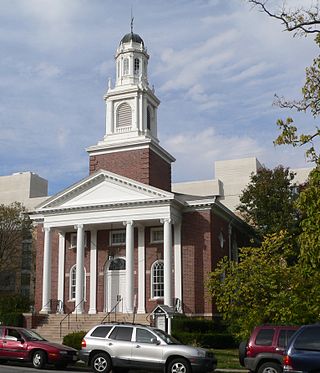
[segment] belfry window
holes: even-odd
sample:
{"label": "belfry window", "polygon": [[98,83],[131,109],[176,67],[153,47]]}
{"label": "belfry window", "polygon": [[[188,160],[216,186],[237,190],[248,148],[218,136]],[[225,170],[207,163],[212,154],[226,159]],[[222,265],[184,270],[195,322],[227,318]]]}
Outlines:
{"label": "belfry window", "polygon": [[129,73],[129,59],[127,58],[126,57],[123,61],[123,73],[124,75],[128,75]]}
{"label": "belfry window", "polygon": [[135,75],[139,75],[140,69],[140,60],[137,58],[135,58],[134,61],[134,73]]}
{"label": "belfry window", "polygon": [[128,127],[132,125],[132,111],[131,106],[127,103],[123,103],[118,107],[117,112],[117,127],[121,127],[126,126]]}
{"label": "belfry window", "polygon": [[164,297],[164,265],[163,261],[158,261],[154,262],[151,269],[151,297],[154,298],[159,298]]}
{"label": "belfry window", "polygon": [[150,107],[147,107],[147,129],[150,130],[151,130],[151,112]]}

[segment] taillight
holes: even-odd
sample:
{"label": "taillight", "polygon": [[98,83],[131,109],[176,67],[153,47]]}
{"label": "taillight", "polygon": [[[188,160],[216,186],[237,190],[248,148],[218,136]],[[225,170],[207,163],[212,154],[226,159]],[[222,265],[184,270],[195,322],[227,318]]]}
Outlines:
{"label": "taillight", "polygon": [[287,368],[291,368],[291,364],[292,364],[290,356],[286,355],[283,357],[283,365]]}
{"label": "taillight", "polygon": [[255,356],[254,355],[254,352],[252,346],[250,345],[248,345],[246,351],[246,356],[251,357]]}
{"label": "taillight", "polygon": [[82,339],[81,343],[81,347],[84,348],[86,347],[86,343],[85,339]]}

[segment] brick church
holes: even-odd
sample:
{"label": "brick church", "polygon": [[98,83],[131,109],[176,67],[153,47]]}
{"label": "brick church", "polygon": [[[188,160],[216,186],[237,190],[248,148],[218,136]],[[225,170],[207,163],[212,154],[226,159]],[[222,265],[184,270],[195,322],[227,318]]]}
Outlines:
{"label": "brick church", "polygon": [[141,37],[132,32],[123,37],[116,51],[115,58],[116,76],[114,86],[110,81],[104,98],[106,105],[105,135],[102,140],[86,149],[89,156],[89,175],[72,186],[49,198],[35,209],[31,216],[37,226],[36,284],[35,311],[42,313],[56,312],[56,304],[63,313],[93,314],[113,311],[143,314],[149,313],[158,305],[177,306],[177,311],[189,315],[211,317],[214,313],[214,306],[205,286],[208,273],[214,269],[218,260],[227,254],[231,259],[237,259],[237,248],[248,242],[248,226],[223,204],[215,194],[198,195],[173,192],[171,180],[171,165],[175,158],[161,147],[157,133],[157,110],[160,102],[148,81],[148,53]]}

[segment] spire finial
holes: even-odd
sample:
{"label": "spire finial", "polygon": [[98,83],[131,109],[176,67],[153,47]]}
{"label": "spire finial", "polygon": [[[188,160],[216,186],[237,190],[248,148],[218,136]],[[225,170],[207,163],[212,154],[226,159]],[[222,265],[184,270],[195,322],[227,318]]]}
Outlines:
{"label": "spire finial", "polygon": [[131,34],[133,34],[133,20],[134,22],[133,12],[132,5],[131,8]]}

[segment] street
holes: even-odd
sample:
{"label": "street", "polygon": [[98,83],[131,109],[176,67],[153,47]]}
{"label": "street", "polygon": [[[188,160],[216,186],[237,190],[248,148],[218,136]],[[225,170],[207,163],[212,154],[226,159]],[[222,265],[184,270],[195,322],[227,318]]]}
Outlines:
{"label": "street", "polygon": [[[1,364],[0,367],[0,373],[39,373],[39,369],[34,369],[30,363],[25,363],[9,362],[11,363]],[[57,369],[53,366],[48,365],[45,369],[41,369],[41,373],[54,372],[64,373],[69,372],[90,372],[90,368],[78,367],[68,367],[62,370],[58,369]]]}

